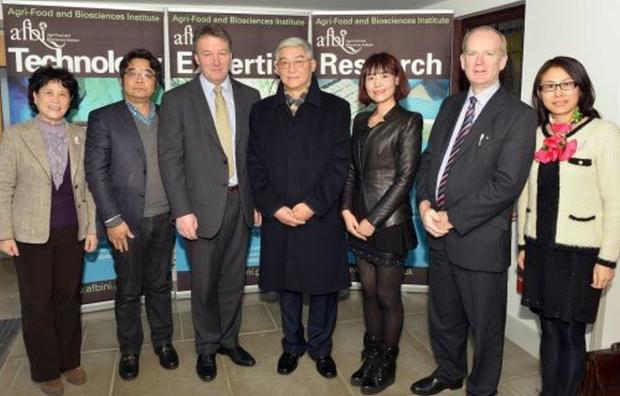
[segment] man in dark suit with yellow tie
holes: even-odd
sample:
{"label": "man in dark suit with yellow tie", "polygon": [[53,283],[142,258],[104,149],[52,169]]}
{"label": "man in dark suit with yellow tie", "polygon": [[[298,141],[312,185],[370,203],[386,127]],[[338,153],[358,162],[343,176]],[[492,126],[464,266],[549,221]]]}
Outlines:
{"label": "man in dark suit with yellow tie", "polygon": [[474,339],[474,362],[467,381],[467,395],[496,395],[502,365],[507,289],[507,270],[511,261],[511,218],[514,202],[524,186],[534,153],[536,116],[533,110],[500,87],[499,74],[507,63],[506,38],[500,33],[487,25],[472,30],[465,36],[460,61],[470,84],[470,90],[451,96],[443,102],[435,121],[427,148],[422,156],[417,191],[420,215],[427,230],[430,262],[429,275],[429,319],[431,343],[438,367],[431,375],[414,383],[410,390],[417,395],[432,395],[447,389],[460,389],[467,374],[467,341],[470,330]]}
{"label": "man in dark suit with yellow tie", "polygon": [[258,91],[236,81],[228,75],[232,57],[232,41],[228,32],[218,25],[206,25],[194,32],[194,58],[199,70],[197,76],[189,82],[166,93],[162,101],[159,148],[161,172],[178,232],[185,238],[192,274],[191,301],[197,357],[196,371],[201,380],[212,381],[217,375],[215,354],[219,352],[230,356],[235,364],[251,367],[255,362],[251,355],[238,344],[238,334],[241,322],[241,303],[245,278],[245,269],[251,225],[260,223],[260,217],[254,209],[246,168],[246,151],[249,132],[249,115],[252,105],[260,99]]}

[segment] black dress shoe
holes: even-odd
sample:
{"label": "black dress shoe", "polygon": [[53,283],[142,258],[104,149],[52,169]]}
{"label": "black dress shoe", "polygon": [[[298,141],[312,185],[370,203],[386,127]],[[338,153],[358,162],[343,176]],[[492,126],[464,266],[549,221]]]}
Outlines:
{"label": "black dress shoe", "polygon": [[254,358],[244,349],[240,346],[236,346],[232,348],[227,348],[221,347],[217,352],[229,356],[234,363],[240,366],[254,366],[256,362]]}
{"label": "black dress shoe", "polygon": [[170,343],[165,345],[161,346],[155,348],[155,352],[159,358],[159,362],[162,367],[166,369],[175,369],[178,367],[179,363],[178,355],[174,347]]}
{"label": "black dress shoe", "polygon": [[214,354],[199,354],[198,359],[196,365],[196,370],[197,374],[201,380],[206,381],[212,381],[216,378],[217,374],[217,369],[216,362]]}
{"label": "black dress shoe", "polygon": [[139,354],[123,353],[121,356],[119,367],[119,374],[122,379],[128,381],[134,380],[138,376],[139,372]]}
{"label": "black dress shoe", "polygon": [[336,377],[337,373],[336,365],[334,361],[330,355],[326,355],[316,359],[316,369],[318,373],[322,376],[326,378],[332,378]]}
{"label": "black dress shoe", "polygon": [[463,379],[451,382],[445,382],[440,380],[434,376],[430,375],[414,383],[410,388],[411,392],[417,395],[433,395],[447,389],[453,390],[462,388],[463,383]]}
{"label": "black dress shoe", "polygon": [[293,372],[297,368],[298,362],[298,356],[285,352],[280,356],[278,361],[277,368],[277,372],[280,374],[287,375]]}

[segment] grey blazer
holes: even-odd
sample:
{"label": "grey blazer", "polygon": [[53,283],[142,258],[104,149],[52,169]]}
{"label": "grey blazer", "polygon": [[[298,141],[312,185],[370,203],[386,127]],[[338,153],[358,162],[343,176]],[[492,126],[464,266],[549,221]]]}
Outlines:
{"label": "grey blazer", "polygon": [[[204,238],[212,238],[221,228],[224,215],[228,185],[228,169],[227,160],[218,138],[213,119],[198,76],[190,81],[165,93],[163,97],[160,111],[159,138],[158,144],[160,169],[165,189],[169,199],[173,219],[193,212],[197,216],[198,222],[197,234]],[[260,99],[259,91],[231,79],[235,104],[236,130],[235,152],[238,183],[244,217],[248,226],[253,225],[253,201],[247,173],[246,156],[249,133],[249,115],[252,105]]]}
{"label": "grey blazer", "polygon": [[[51,208],[51,194],[52,182],[48,160],[42,136],[35,119],[27,122],[14,125],[6,131],[0,143],[0,240],[13,239],[26,243],[45,243],[49,239]],[[78,233],[78,240],[84,239],[87,235],[96,233],[95,215],[96,209],[91,195],[86,185],[83,162],[85,142],[85,129],[69,123],[67,129],[69,144],[69,154],[74,197],[79,228]]]}

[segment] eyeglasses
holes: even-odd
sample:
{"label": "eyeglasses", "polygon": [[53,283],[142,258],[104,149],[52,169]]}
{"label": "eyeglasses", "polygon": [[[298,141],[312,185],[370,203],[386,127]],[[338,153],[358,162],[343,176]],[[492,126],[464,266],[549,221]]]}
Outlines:
{"label": "eyeglasses", "polygon": [[128,70],[130,71],[126,71],[124,75],[131,79],[138,79],[138,76],[139,77],[145,80],[155,80],[156,76],[152,71],[148,70],[139,71],[135,70]]}
{"label": "eyeglasses", "polygon": [[311,60],[308,58],[297,58],[295,59],[279,59],[276,63],[277,67],[280,69],[288,69],[292,67],[295,68],[299,68],[305,64],[307,62]]}
{"label": "eyeglasses", "polygon": [[569,91],[573,89],[578,85],[575,81],[563,81],[565,82],[555,83],[544,83],[539,86],[539,90],[543,92],[555,92],[558,87],[563,91]]}

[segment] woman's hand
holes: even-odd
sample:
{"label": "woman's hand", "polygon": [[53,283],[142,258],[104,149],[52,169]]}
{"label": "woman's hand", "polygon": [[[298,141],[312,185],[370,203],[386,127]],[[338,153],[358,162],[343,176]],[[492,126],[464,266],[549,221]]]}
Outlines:
{"label": "woman's hand", "polygon": [[96,234],[87,234],[85,241],[84,248],[85,251],[90,253],[97,249],[98,241]]}
{"label": "woman's hand", "polygon": [[358,233],[365,237],[369,237],[373,235],[375,231],[375,227],[366,219],[363,219],[357,228]]}
{"label": "woman's hand", "polygon": [[525,262],[525,250],[519,250],[518,253],[517,257],[517,261],[518,267],[522,270],[524,270]]}
{"label": "woman's hand", "polygon": [[347,231],[355,237],[359,239],[366,240],[366,238],[358,232],[359,223],[353,214],[348,210],[343,210],[341,213],[344,220]]}
{"label": "woman's hand", "polygon": [[4,240],[0,241],[0,251],[1,251],[10,256],[19,256],[19,251],[17,247],[15,239],[6,239],[8,240]]}
{"label": "woman's hand", "polygon": [[594,267],[593,272],[593,278],[591,286],[596,289],[603,289],[608,286],[611,281],[614,277],[614,269],[606,266],[601,265],[597,263]]}

